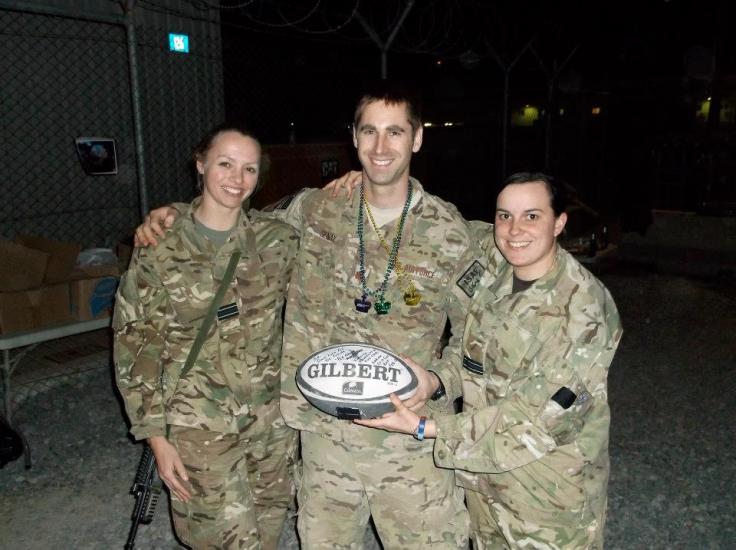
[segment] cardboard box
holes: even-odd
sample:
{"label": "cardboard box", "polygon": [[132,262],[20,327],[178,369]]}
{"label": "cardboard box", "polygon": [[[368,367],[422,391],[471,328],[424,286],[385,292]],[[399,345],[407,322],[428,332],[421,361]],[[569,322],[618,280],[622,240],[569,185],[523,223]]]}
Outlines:
{"label": "cardboard box", "polygon": [[29,294],[25,291],[17,291],[15,292],[0,292],[0,334],[6,334],[14,332],[28,331],[34,329],[34,321],[33,308]]}
{"label": "cardboard box", "polygon": [[0,241],[0,292],[14,292],[39,287],[43,281],[49,259],[49,254],[8,241]]}
{"label": "cardboard box", "polygon": [[91,320],[110,316],[114,302],[114,298],[118,283],[118,277],[101,277],[97,278],[75,280],[70,283],[71,291],[71,304],[73,317],[77,320]]}
{"label": "cardboard box", "polygon": [[5,334],[43,328],[72,320],[70,296],[70,288],[68,283],[52,284],[35,289],[13,292],[0,292],[0,334]]}
{"label": "cardboard box", "polygon": [[62,242],[31,235],[19,235],[14,239],[17,243],[32,249],[47,253],[49,256],[44,278],[44,282],[49,283],[54,283],[68,281],[72,270],[76,262],[81,249],[81,245],[69,242]]}
{"label": "cardboard box", "polygon": [[120,273],[119,267],[116,265],[110,265],[106,264],[104,265],[98,265],[78,266],[73,269],[70,275],[70,280],[72,281],[82,279],[88,279],[106,277],[119,277]]}
{"label": "cardboard box", "polygon": [[119,277],[120,271],[117,264],[104,264],[100,265],[90,265],[77,267],[78,269],[84,273],[86,278],[114,277]]}
{"label": "cardboard box", "polygon": [[34,320],[34,328],[40,328],[72,320],[70,293],[70,285],[66,282],[53,285],[47,285],[37,289],[27,291],[33,308]]}

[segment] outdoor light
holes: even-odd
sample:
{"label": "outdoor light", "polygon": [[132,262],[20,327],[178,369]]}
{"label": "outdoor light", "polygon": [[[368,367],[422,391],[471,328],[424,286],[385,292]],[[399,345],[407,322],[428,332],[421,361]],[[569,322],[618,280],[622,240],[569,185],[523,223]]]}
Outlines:
{"label": "outdoor light", "polygon": [[601,111],[600,107],[596,107],[598,106],[591,108],[591,113],[596,116],[600,114]]}
{"label": "outdoor light", "polygon": [[700,102],[700,106],[696,114],[699,118],[707,119],[709,114],[710,108],[710,97],[706,100]]}
{"label": "outdoor light", "polygon": [[424,122],[423,125],[425,127],[432,127],[433,125],[433,123],[431,122]]}
{"label": "outdoor light", "polygon": [[530,104],[526,104],[517,111],[511,113],[511,122],[512,126],[523,127],[531,127],[534,125],[535,121],[539,119],[540,113],[538,108]]}

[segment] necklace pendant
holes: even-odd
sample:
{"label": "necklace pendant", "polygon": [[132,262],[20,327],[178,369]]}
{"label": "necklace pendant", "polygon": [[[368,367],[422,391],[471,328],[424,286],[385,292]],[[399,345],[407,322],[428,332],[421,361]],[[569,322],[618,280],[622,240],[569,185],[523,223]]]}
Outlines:
{"label": "necklace pendant", "polygon": [[354,300],[355,308],[358,312],[366,313],[370,310],[372,303],[368,300],[366,295],[364,295],[360,298],[357,298]]}
{"label": "necklace pendant", "polygon": [[374,308],[378,315],[382,315],[387,314],[390,310],[391,306],[391,302],[386,301],[381,299],[375,303]]}
{"label": "necklace pendant", "polygon": [[415,306],[419,304],[422,298],[421,294],[414,288],[405,292],[403,296],[405,304],[409,306]]}

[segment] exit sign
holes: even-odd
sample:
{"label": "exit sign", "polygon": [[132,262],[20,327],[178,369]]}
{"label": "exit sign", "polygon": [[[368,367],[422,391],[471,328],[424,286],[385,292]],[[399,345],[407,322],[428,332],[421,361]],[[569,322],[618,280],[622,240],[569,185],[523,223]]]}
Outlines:
{"label": "exit sign", "polygon": [[188,35],[182,34],[169,33],[169,47],[170,51],[181,53],[189,53],[189,39]]}

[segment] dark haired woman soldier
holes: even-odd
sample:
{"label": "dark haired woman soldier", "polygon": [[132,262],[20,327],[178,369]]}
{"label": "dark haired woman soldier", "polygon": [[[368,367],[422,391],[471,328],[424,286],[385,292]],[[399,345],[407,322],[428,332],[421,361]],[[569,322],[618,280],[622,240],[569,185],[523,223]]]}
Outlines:
{"label": "dark haired woman soldier", "polygon": [[606,288],[555,241],[566,223],[564,193],[550,177],[537,173],[520,173],[508,178],[497,198],[494,231],[483,228],[482,243],[488,267],[478,284],[466,322],[463,340],[463,412],[458,415],[423,419],[394,399],[397,411],[374,421],[355,421],[365,425],[414,434],[419,438],[435,438],[434,456],[437,466],[455,469],[457,481],[465,488],[474,548],[602,549],[609,465],[608,448],[610,412],[607,400],[607,373],[622,333],[617,309]]}

